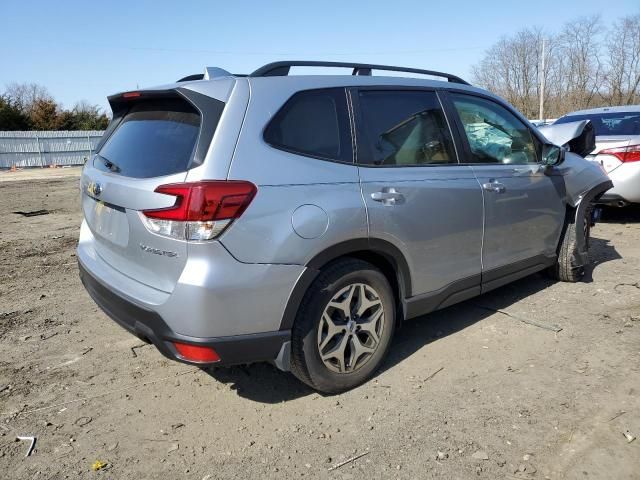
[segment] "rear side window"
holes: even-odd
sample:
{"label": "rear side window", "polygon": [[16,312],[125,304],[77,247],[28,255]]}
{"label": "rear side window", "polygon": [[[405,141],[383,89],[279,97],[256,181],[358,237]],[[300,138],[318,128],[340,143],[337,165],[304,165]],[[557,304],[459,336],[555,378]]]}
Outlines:
{"label": "rear side window", "polygon": [[168,175],[185,171],[188,169],[195,150],[200,129],[200,115],[187,101],[177,99],[147,100],[134,104],[98,153],[98,157],[94,161],[94,166],[99,169],[114,172],[128,177],[145,178]]}
{"label": "rear side window", "polygon": [[346,100],[346,93],[344,89],[332,89],[312,90],[299,92],[289,99],[283,107],[279,110],[265,130],[264,138],[267,143],[274,147],[291,152],[324,159],[348,162],[353,162],[350,128]]}
{"label": "rear side window", "polygon": [[451,135],[442,109],[435,92],[425,91],[376,91],[364,90],[359,92],[360,119],[358,131],[358,163],[373,166],[409,166],[457,163]]}

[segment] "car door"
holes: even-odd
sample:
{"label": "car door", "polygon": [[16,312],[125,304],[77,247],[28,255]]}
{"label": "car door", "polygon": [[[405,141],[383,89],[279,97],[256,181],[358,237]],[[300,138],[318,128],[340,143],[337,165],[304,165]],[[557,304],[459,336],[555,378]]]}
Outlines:
{"label": "car door", "polygon": [[483,274],[483,290],[487,290],[542,268],[546,265],[553,263],[566,211],[564,200],[564,183],[561,177],[554,175],[554,167],[545,167],[540,163],[542,144],[530,127],[506,107],[488,97],[452,92],[448,96],[460,132],[464,140],[464,162],[471,166],[482,188],[484,203],[484,233],[482,254]]}
{"label": "car door", "polygon": [[458,164],[455,144],[441,104],[435,90],[413,89],[361,88],[349,91],[355,111],[357,146],[356,156],[363,198],[367,209],[370,238],[389,241],[400,249],[407,261],[411,276],[411,287],[407,294],[415,298],[423,297],[424,301],[416,314],[443,306],[452,300],[478,293],[481,267],[482,217],[482,193],[470,167]]}

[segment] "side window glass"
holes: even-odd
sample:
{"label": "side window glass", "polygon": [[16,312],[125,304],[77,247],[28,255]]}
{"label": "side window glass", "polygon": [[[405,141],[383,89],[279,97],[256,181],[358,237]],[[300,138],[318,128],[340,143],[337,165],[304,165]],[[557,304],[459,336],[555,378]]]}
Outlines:
{"label": "side window glass", "polygon": [[518,164],[537,163],[539,159],[540,142],[535,139],[527,126],[505,108],[496,103],[489,100],[462,94],[452,94],[451,97],[458,113],[466,134],[472,155],[471,162],[478,163],[491,163]]}
{"label": "side window glass", "polygon": [[378,91],[364,90],[359,92],[360,118],[358,132],[358,147],[357,160],[359,164],[374,166],[406,166],[457,163],[451,135],[440,104],[434,92],[418,91]]}
{"label": "side window glass", "polygon": [[342,161],[351,163],[353,161],[350,129],[345,90],[341,88],[303,91],[294,94],[276,114],[265,130],[264,135],[265,141],[274,147],[295,153],[326,159]]}

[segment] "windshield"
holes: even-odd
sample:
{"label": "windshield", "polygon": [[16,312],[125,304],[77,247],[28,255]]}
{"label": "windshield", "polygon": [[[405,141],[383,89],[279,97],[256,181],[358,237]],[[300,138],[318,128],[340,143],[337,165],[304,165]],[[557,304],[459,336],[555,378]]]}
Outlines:
{"label": "windshield", "polygon": [[627,136],[640,135],[640,109],[636,112],[598,113],[594,114],[572,115],[565,116],[556,121],[554,124],[560,124],[574,122],[584,120],[591,120],[597,136],[609,136],[622,135]]}

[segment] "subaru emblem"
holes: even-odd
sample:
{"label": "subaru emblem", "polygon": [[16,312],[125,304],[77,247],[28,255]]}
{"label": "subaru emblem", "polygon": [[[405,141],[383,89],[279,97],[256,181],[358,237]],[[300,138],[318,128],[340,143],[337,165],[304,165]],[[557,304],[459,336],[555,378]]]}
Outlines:
{"label": "subaru emblem", "polygon": [[90,182],[87,187],[87,191],[90,195],[94,197],[98,197],[102,192],[103,188],[101,184],[97,182]]}

